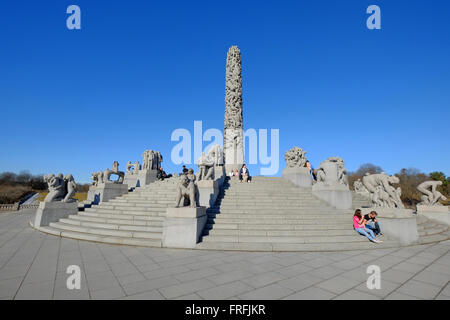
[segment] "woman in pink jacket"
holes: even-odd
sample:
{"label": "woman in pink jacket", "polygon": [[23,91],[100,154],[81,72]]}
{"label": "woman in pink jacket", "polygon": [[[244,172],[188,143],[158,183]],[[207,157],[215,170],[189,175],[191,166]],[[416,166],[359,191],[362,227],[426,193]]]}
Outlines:
{"label": "woman in pink jacket", "polygon": [[364,235],[365,236],[371,241],[377,243],[381,243],[382,241],[381,240],[377,240],[372,230],[366,228],[365,225],[365,221],[363,217],[362,218],[361,210],[357,209],[353,217],[353,226],[355,230],[356,231],[360,234]]}

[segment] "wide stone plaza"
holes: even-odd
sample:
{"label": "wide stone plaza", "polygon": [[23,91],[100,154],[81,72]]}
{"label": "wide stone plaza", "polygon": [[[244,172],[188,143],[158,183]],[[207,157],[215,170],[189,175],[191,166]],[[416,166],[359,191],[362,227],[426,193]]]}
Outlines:
{"label": "wide stone plaza", "polygon": [[[248,252],[171,249],[111,245],[57,237],[40,232],[29,227],[28,222],[33,216],[35,210],[28,209],[13,213],[0,213],[0,299],[365,299],[450,299],[450,241],[431,244],[397,248],[334,252]],[[82,272],[80,289],[69,290],[66,285],[67,275],[66,270],[69,265],[79,265]],[[381,289],[368,290],[366,283],[368,275],[365,270],[373,263],[381,268]]]}

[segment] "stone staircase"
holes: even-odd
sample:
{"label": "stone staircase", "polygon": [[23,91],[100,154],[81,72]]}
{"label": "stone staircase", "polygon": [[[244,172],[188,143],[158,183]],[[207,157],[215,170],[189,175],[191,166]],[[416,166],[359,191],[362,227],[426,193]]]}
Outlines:
{"label": "stone staircase", "polygon": [[174,205],[175,200],[177,179],[171,178],[162,181],[158,181],[129,193],[79,212],[57,222],[51,224],[47,227],[40,227],[41,231],[52,234],[70,238],[100,242],[142,246],[161,247],[162,227],[165,212],[167,207]]}
{"label": "stone staircase", "polygon": [[364,196],[360,194],[353,191],[352,194],[352,209],[363,208],[367,208],[371,206],[371,203],[370,198]]}
{"label": "stone staircase", "polygon": [[[352,227],[353,209],[345,210],[334,209],[312,195],[311,189],[299,189],[283,178],[263,177],[254,177],[252,183],[245,184],[235,180],[231,180],[226,183],[214,206],[207,210],[209,216],[202,243],[198,245],[198,249],[237,250],[266,251],[333,251],[396,247],[401,246],[397,241],[383,237],[383,244],[377,244],[370,242],[364,237],[357,234]],[[421,217],[419,223],[420,243],[427,243],[444,240],[450,238],[447,227],[435,223]],[[366,199],[360,199],[356,198],[355,206],[367,203]]]}
{"label": "stone staircase", "polygon": [[[352,227],[353,209],[345,210],[334,209],[312,195],[311,190],[298,188],[285,179],[270,177],[253,177],[252,183],[241,183],[235,180],[227,180],[214,206],[207,210],[208,219],[201,242],[197,245],[196,249],[271,251],[333,251],[396,247],[401,245],[397,242],[385,237],[382,244],[371,243],[366,238],[355,233]],[[41,231],[58,236],[105,243],[157,247],[161,247],[162,227],[166,208],[174,205],[178,179],[172,178],[162,181],[158,181],[129,193],[60,220],[45,227],[40,227]],[[447,226],[418,215],[418,229],[420,237],[420,244],[442,241],[450,238],[450,232]],[[354,205],[360,205],[357,198]]]}

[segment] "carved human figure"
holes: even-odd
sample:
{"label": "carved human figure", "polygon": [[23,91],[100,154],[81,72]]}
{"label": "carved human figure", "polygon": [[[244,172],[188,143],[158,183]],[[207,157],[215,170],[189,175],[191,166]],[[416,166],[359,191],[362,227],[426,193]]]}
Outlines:
{"label": "carved human figure", "polygon": [[420,205],[436,206],[443,205],[438,202],[441,200],[446,201],[447,199],[444,195],[437,190],[437,187],[442,185],[442,181],[426,181],[424,182],[423,182],[417,186],[417,190],[423,193],[421,197],[422,201]]}
{"label": "carved human figure", "polygon": [[74,179],[72,175],[70,174],[66,174],[68,175],[64,176],[64,181],[67,189],[67,193],[62,201],[67,203],[74,202],[77,200],[72,198],[75,195],[76,191],[76,184]]}
{"label": "carved human figure", "polygon": [[61,177],[62,174],[59,174],[56,176],[52,174],[49,174],[44,176],[44,180],[47,184],[48,186],[49,192],[45,199],[44,198],[44,202],[51,202],[60,201],[64,199],[65,193],[64,181]]}
{"label": "carved human figure", "polygon": [[136,161],[133,166],[133,169],[132,174],[138,174],[141,167],[139,161]]}
{"label": "carved human figure", "polygon": [[339,157],[331,157],[321,163],[317,169],[317,182],[321,182],[327,185],[344,185],[348,187],[348,180],[344,163],[343,159]]}
{"label": "carved human figure", "polygon": [[398,177],[394,176],[387,176],[384,172],[377,174],[368,174],[362,178],[362,182],[365,188],[370,192],[371,196],[372,203],[376,206],[380,206],[377,198],[379,197],[380,191],[377,191],[377,186],[381,187],[383,191],[387,193],[389,196],[390,201],[384,201],[392,208],[396,207],[399,208],[405,208],[400,198],[401,192],[400,188],[395,189],[391,184],[396,184],[400,182]]}
{"label": "carved human figure", "polygon": [[134,165],[130,162],[132,161],[128,161],[126,165],[126,173],[128,174],[132,174],[132,171],[130,170],[133,166]]}
{"label": "carved human figure", "polygon": [[365,193],[369,193],[367,189],[364,186],[361,180],[362,179],[357,179],[354,183],[353,185],[354,189],[355,192],[363,194]]}
{"label": "carved human figure", "polygon": [[286,151],[284,156],[285,158],[287,168],[304,167],[305,165],[307,160],[305,156],[307,152],[303,150],[303,149],[296,146],[291,149]]}
{"label": "carved human figure", "polygon": [[214,180],[214,167],[221,164],[221,158],[220,154],[222,153],[220,146],[216,145],[209,151],[206,156],[203,151],[197,163],[199,167],[198,180]]}
{"label": "carved human figure", "polygon": [[[183,207],[188,201],[190,207],[197,207],[196,194],[195,180],[195,176],[192,173],[190,177],[189,173],[186,175],[181,175],[179,179],[179,183],[177,187],[176,207]],[[192,180],[192,174],[194,179]]]}

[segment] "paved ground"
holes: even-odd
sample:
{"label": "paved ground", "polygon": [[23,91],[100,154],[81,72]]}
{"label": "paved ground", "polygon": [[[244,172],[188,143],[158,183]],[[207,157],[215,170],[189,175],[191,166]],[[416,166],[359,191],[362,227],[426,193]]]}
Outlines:
{"label": "paved ground", "polygon": [[[450,300],[450,241],[437,244],[394,249],[384,249],[354,252],[312,253],[271,253],[182,250],[117,246],[60,238],[35,231],[28,226],[33,211],[24,210],[17,213],[0,213],[0,299],[7,299],[441,299]],[[68,276],[66,270],[69,265],[78,265],[81,270],[81,289],[68,290],[66,283]],[[366,282],[369,276],[366,272],[368,265],[378,265],[381,269],[381,289],[367,289]]]}

